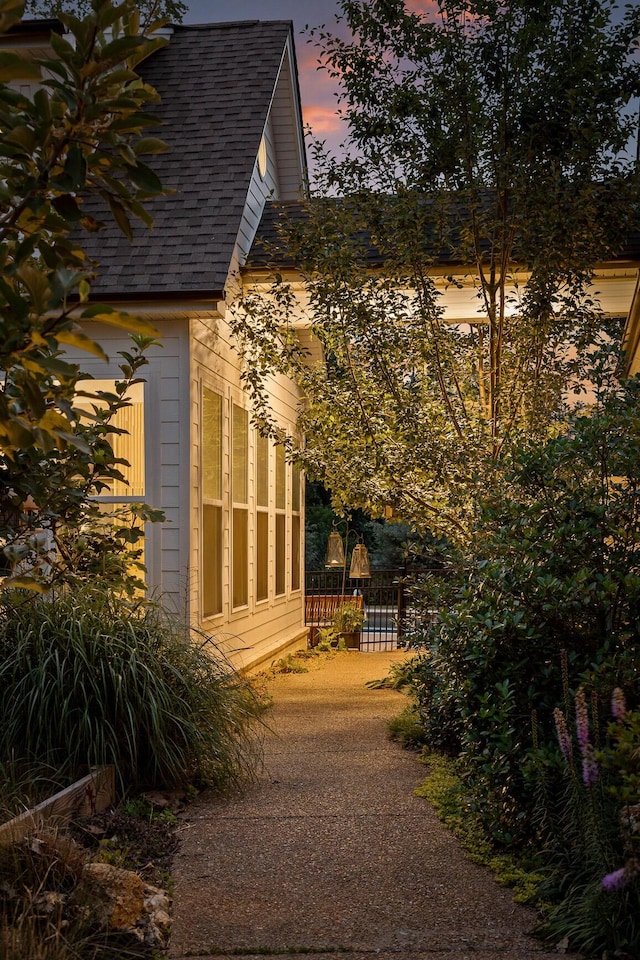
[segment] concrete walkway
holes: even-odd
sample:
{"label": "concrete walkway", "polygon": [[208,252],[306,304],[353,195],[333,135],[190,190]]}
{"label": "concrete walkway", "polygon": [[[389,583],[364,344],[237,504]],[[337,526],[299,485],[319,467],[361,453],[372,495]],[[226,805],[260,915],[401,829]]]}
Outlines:
{"label": "concrete walkway", "polygon": [[514,904],[508,891],[498,886],[487,871],[468,862],[454,838],[441,826],[429,804],[412,793],[427,771],[417,758],[386,739],[386,721],[401,711],[406,699],[396,691],[367,689],[365,681],[385,677],[391,664],[403,654],[349,652],[312,664],[308,673],[280,675],[269,683],[274,702],[271,732],[266,736],[264,770],[244,796],[223,802],[204,796],[187,810],[181,827],[182,845],[175,866],[174,924],[170,950],[171,958],[280,957],[312,955],[318,960],[333,960],[344,953],[354,960],[371,960],[372,956],[404,960],[558,960],[527,934],[537,919],[532,911]]}

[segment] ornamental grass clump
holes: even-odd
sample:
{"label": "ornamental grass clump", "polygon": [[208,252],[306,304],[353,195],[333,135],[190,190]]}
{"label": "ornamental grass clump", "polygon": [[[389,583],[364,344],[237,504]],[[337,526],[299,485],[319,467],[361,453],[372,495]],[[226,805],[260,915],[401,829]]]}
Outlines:
{"label": "ornamental grass clump", "polygon": [[252,771],[257,752],[256,723],[263,707],[250,684],[236,675],[211,642],[194,641],[188,628],[155,604],[128,601],[94,585],[75,592],[65,590],[43,596],[7,593],[0,602],[0,740],[4,757],[16,756],[31,764],[45,764],[74,779],[92,765],[114,763],[121,788],[200,782],[224,790],[237,784]]}

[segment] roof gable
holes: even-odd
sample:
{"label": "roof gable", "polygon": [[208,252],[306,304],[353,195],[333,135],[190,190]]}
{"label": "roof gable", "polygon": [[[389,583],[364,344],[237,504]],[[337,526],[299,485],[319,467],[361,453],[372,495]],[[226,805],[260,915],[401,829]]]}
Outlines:
{"label": "roof gable", "polygon": [[[134,224],[134,244],[128,242],[106,216],[106,229],[81,241],[90,256],[101,265],[92,292],[94,297],[221,296],[232,267],[259,148],[284,61],[290,62],[288,83],[298,95],[290,21],[248,22],[176,26],[169,44],[140,65],[138,73],[158,90],[162,102],[154,108],[161,125],[155,133],[167,142],[170,151],[153,158],[152,166],[171,195],[149,201],[148,208],[155,221],[153,231]],[[300,133],[298,153],[301,183],[304,173],[304,155]],[[290,129],[302,131],[299,113]]]}

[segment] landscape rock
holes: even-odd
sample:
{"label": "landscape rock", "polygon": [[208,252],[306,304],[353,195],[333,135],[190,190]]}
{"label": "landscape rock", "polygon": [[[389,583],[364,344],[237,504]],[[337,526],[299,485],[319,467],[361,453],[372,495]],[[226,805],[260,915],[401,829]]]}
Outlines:
{"label": "landscape rock", "polygon": [[90,906],[93,914],[99,923],[106,928],[130,933],[140,941],[152,947],[162,949],[167,945],[171,926],[170,899],[165,890],[153,885],[144,883],[137,873],[106,864],[93,862],[86,865],[80,884],[74,893],[74,901]]}

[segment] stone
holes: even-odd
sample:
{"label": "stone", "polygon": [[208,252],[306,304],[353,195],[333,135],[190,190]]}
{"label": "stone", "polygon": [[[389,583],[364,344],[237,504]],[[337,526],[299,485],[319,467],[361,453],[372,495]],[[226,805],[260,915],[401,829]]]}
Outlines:
{"label": "stone", "polygon": [[166,891],[153,885],[144,883],[137,873],[101,863],[91,863],[86,866],[79,886],[74,893],[74,900],[84,906],[90,905],[93,915],[103,927],[130,933],[140,941],[154,948],[163,949],[168,945],[171,922],[170,912],[171,902]]}
{"label": "stone", "polygon": [[80,883],[75,892],[74,899],[82,899],[90,901],[98,919],[103,925],[112,929],[133,929],[144,912],[144,883],[136,873],[102,863],[90,863],[85,866]]}

